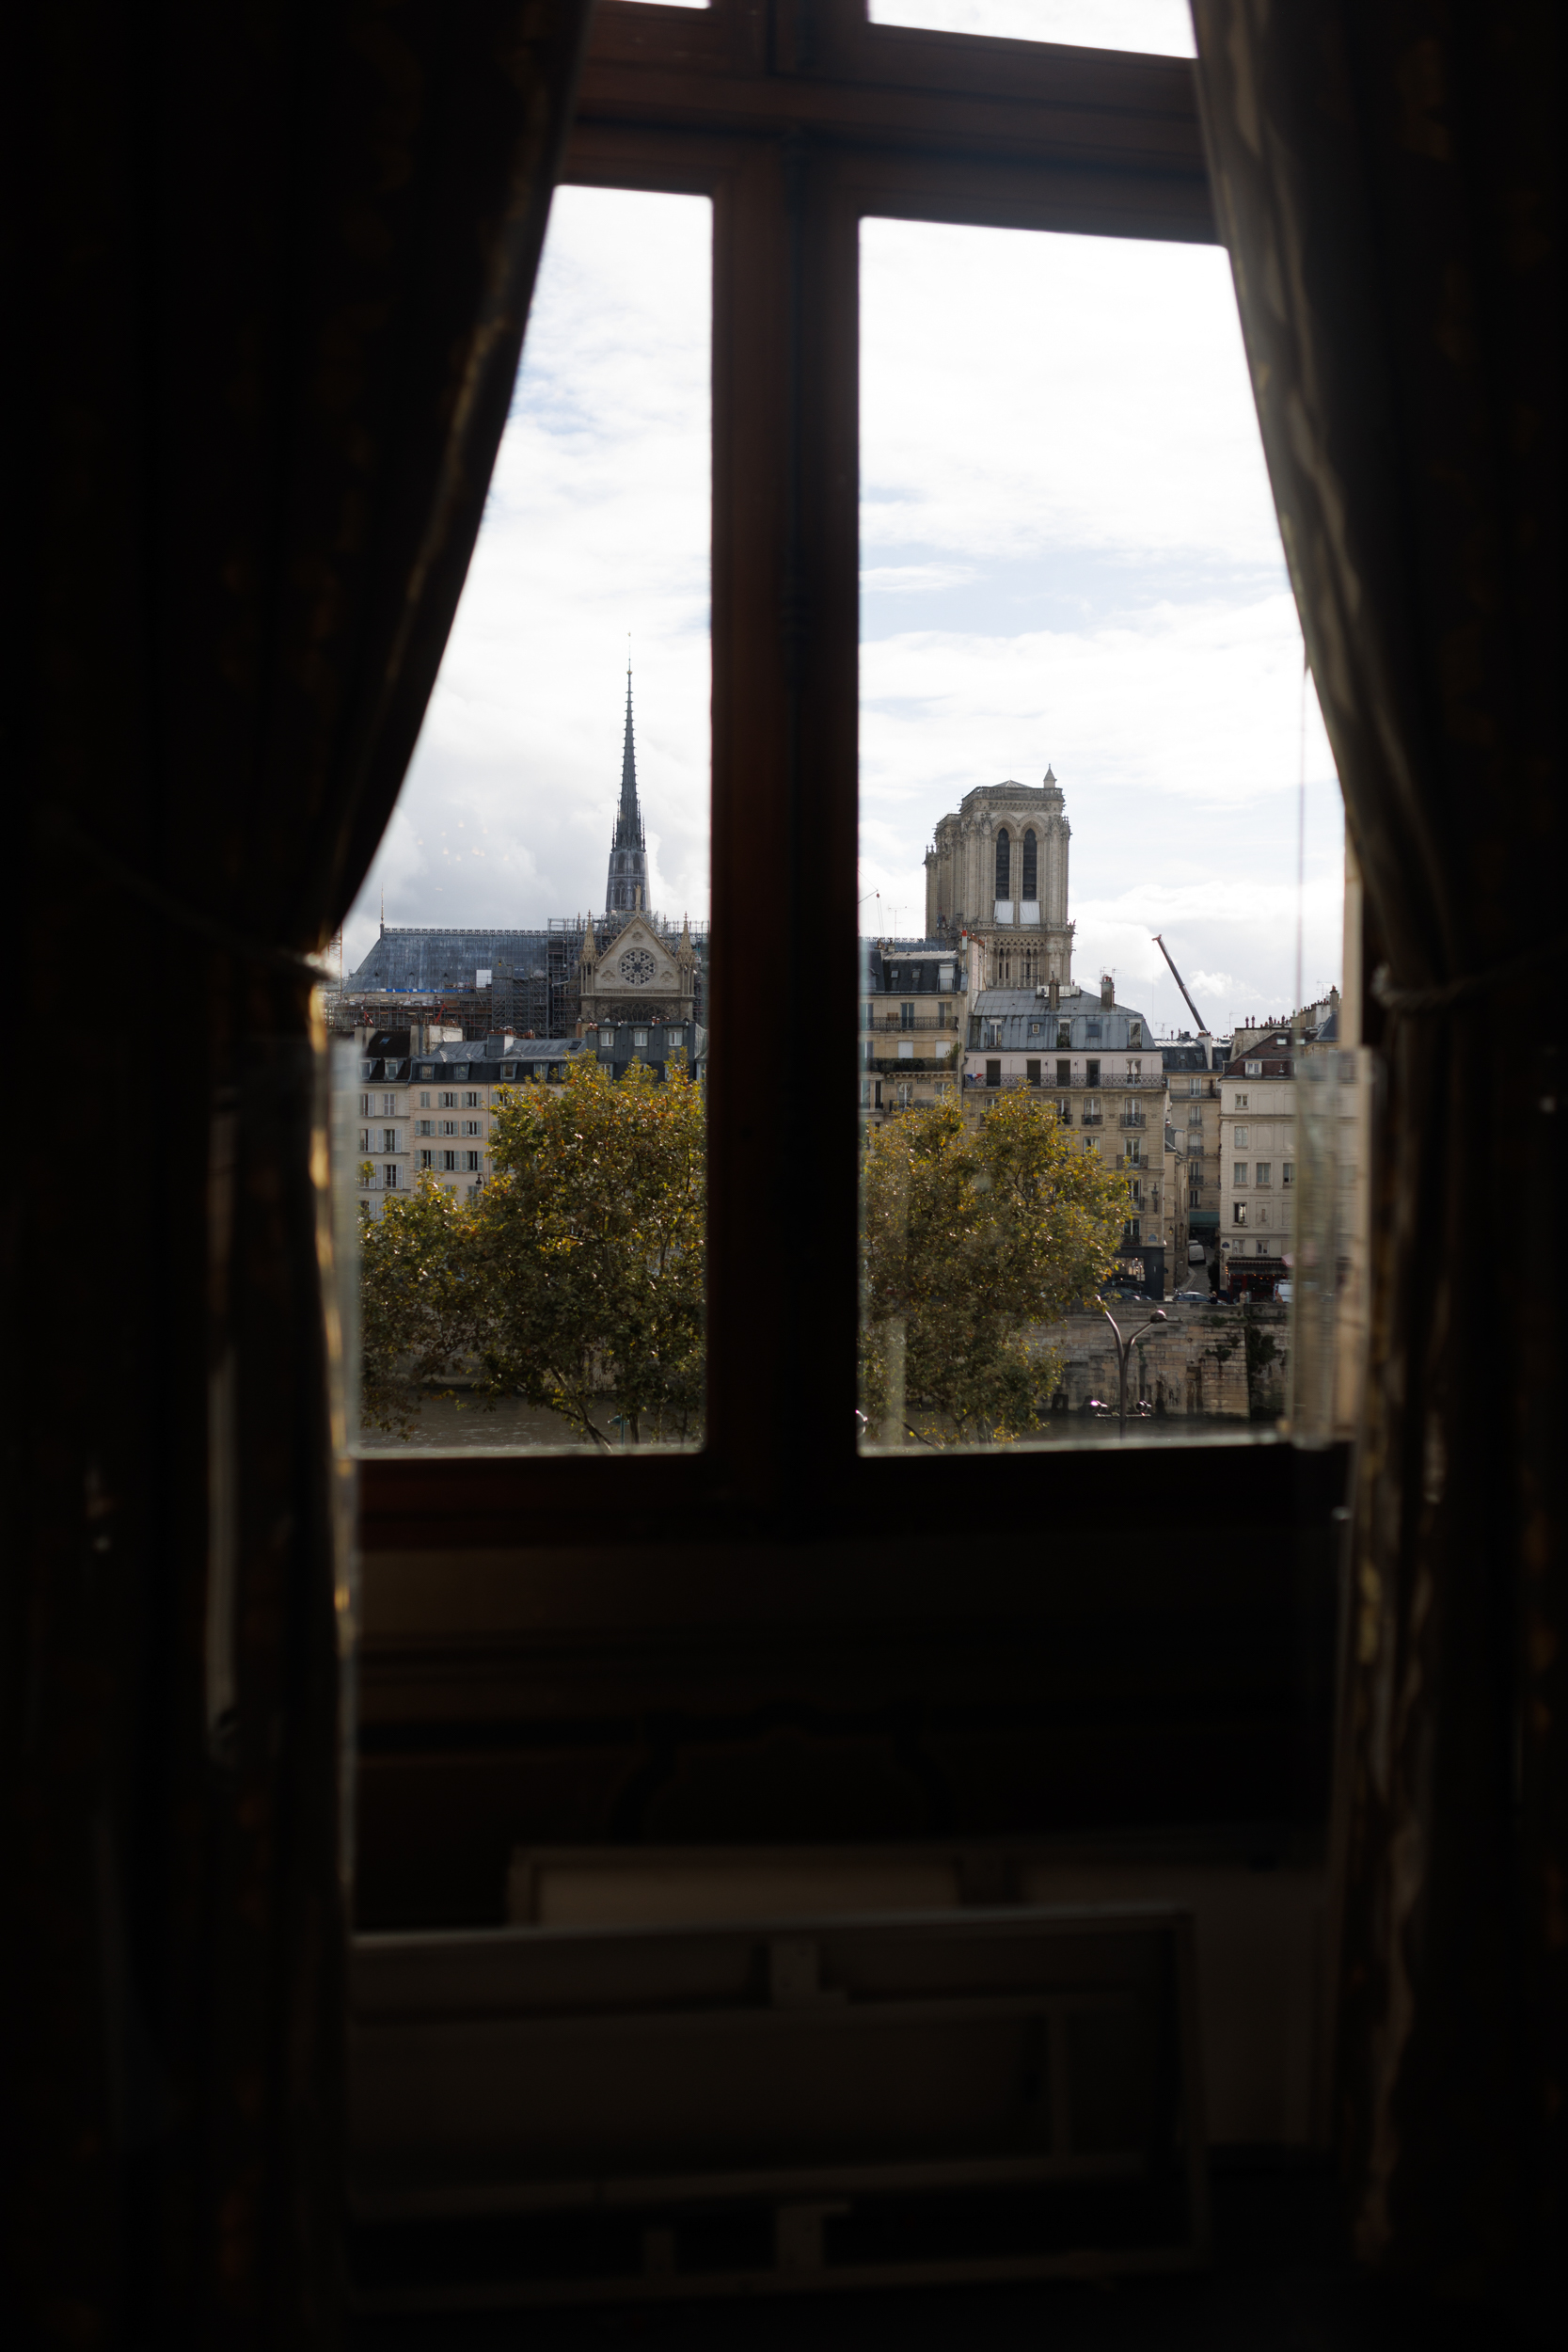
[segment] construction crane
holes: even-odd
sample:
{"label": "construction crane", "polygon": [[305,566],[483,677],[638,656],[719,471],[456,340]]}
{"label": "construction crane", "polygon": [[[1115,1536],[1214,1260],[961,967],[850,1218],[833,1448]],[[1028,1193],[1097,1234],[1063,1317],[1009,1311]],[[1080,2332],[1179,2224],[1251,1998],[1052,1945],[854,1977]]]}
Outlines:
{"label": "construction crane", "polygon": [[1159,945],[1183,998],[1192,1012],[1199,1032],[1205,1035],[1209,1034],[1207,1025],[1197,1009],[1161,935],[1155,934],[1154,944]]}

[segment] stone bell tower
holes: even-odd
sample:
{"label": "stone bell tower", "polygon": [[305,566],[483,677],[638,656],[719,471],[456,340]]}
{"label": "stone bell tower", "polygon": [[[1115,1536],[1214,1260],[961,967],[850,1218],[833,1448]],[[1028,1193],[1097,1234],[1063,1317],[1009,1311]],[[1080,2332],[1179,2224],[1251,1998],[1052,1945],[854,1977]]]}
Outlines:
{"label": "stone bell tower", "polygon": [[979,945],[984,987],[1037,987],[1054,979],[1064,988],[1070,986],[1073,927],[1068,916],[1069,850],[1070,834],[1061,788],[1049,766],[1040,787],[1028,787],[1013,780],[973,789],[936,828],[933,845],[927,852],[927,937],[968,937]]}

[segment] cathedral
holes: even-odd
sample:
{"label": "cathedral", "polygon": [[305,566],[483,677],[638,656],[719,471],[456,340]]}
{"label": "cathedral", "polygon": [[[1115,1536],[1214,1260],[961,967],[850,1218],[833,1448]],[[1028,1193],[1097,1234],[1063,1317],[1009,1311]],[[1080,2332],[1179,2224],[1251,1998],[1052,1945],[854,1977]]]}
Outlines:
{"label": "cathedral", "polygon": [[1061,788],[1049,767],[1040,787],[1030,787],[1012,780],[974,788],[938,825],[925,860],[927,880],[926,935],[930,940],[971,940],[971,985],[979,989],[1036,987],[1056,980],[1064,991],[1071,985],[1072,924],[1067,919],[1069,833]]}
{"label": "cathedral", "polygon": [[346,1026],[361,1011],[377,1022],[398,1017],[398,1009],[379,1001],[388,996],[439,996],[445,1019],[460,1018],[466,1034],[505,1029],[543,1038],[561,1038],[600,1024],[703,1020],[706,929],[675,928],[649,911],[647,856],[637,779],[631,680],[628,667],[620,797],[612,834],[602,915],[552,918],[539,929],[381,927],[380,936],[341,991],[341,1018]]}

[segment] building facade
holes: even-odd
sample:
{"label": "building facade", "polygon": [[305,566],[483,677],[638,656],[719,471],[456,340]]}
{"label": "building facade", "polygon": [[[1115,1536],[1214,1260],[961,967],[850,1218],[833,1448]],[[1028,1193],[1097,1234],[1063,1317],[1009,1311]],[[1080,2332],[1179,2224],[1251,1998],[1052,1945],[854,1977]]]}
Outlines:
{"label": "building facade", "polygon": [[879,1125],[895,1112],[933,1103],[959,1086],[967,996],[965,960],[960,946],[938,941],[900,942],[863,940],[860,944],[861,979],[858,1029],[859,1104],[863,1128]]}
{"label": "building facade", "polygon": [[1291,1276],[1296,1228],[1297,1126],[1297,1069],[1300,1057],[1338,1052],[1338,991],[1291,1017],[1269,1023],[1238,1025],[1223,1073],[1220,1112],[1220,1255],[1223,1285],[1232,1296],[1269,1295]]}
{"label": "building facade", "polygon": [[1019,1088],[1046,1097],[1081,1149],[1127,1180],[1129,1199],[1122,1256],[1141,1266],[1142,1285],[1157,1297],[1185,1279],[1188,1231],[1185,1131],[1173,1126],[1163,1055],[1142,1012],[1117,1004],[1109,974],[1096,994],[1050,983],[1034,990],[988,990],[973,997],[963,1063],[963,1099],[967,1120],[976,1124],[1001,1094]]}
{"label": "building facade", "polygon": [[979,969],[971,971],[974,987],[1023,988],[1055,981],[1061,989],[1071,984],[1072,926],[1068,918],[1069,831],[1061,788],[1049,768],[1040,787],[1030,787],[1010,780],[971,790],[956,811],[941,818],[926,858],[927,938],[943,941],[966,938],[974,944]]}

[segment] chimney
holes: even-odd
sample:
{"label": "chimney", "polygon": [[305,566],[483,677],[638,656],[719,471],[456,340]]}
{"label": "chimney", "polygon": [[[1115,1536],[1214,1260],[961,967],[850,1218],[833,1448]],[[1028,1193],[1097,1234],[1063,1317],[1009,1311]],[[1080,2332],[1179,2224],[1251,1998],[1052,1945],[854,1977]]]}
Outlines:
{"label": "chimney", "polygon": [[1053,973],[1049,981],[1049,1009],[1053,1012],[1059,1010],[1060,995],[1060,980]]}
{"label": "chimney", "polygon": [[1102,973],[1101,980],[1101,1001],[1102,1009],[1109,1010],[1115,1007],[1115,977],[1108,973]]}

